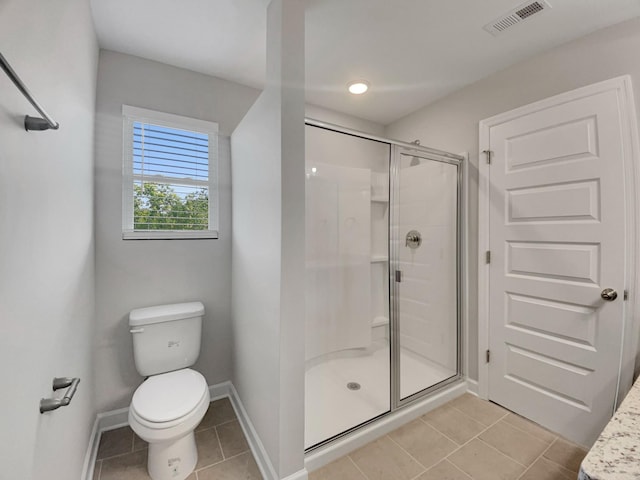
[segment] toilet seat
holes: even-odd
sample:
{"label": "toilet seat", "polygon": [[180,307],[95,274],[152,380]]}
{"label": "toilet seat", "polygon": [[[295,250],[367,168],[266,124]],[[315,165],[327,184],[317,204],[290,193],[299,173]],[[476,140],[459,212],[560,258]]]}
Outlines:
{"label": "toilet seat", "polygon": [[149,428],[156,429],[162,429],[169,428],[186,420],[189,415],[200,409],[202,402],[208,403],[208,389],[205,378],[198,372],[189,368],[152,376],[139,386],[132,399],[130,412],[138,422]]}

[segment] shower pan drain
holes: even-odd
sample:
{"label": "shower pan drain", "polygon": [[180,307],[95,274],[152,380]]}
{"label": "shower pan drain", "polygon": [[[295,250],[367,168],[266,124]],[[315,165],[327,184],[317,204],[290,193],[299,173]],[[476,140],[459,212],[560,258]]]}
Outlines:
{"label": "shower pan drain", "polygon": [[351,390],[358,390],[362,387],[361,386],[359,383],[355,382],[350,382],[348,383],[347,384],[347,388]]}

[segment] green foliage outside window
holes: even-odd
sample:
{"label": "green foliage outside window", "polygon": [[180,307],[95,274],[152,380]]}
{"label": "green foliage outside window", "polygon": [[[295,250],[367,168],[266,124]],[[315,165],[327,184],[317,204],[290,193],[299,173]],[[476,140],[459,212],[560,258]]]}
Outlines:
{"label": "green foliage outside window", "polygon": [[208,189],[200,189],[185,195],[179,195],[170,185],[151,183],[134,184],[134,230],[207,230],[209,217],[208,210]]}

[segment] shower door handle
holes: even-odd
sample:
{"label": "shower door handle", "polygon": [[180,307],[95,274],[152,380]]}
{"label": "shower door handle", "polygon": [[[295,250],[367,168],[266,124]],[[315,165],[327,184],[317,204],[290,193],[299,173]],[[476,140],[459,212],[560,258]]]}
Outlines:
{"label": "shower door handle", "polygon": [[396,270],[395,273],[395,281],[398,283],[402,282],[402,271],[400,270]]}

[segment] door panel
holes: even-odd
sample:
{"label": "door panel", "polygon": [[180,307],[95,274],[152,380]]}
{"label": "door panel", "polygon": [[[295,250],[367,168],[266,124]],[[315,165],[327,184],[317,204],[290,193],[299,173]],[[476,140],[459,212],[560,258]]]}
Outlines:
{"label": "door panel", "polygon": [[578,346],[594,347],[595,341],[595,335],[598,312],[596,308],[559,301],[551,301],[543,298],[507,293],[506,318],[506,327],[517,330],[522,330],[533,335],[544,336],[552,340],[556,340]]}
{"label": "door panel", "polygon": [[554,125],[549,128],[545,128],[526,133],[506,140],[506,166],[509,171],[561,163],[573,160],[597,156],[597,147],[594,134],[596,127],[596,116],[591,116],[587,118],[580,118],[561,125]]}
{"label": "door panel", "polygon": [[574,221],[583,221],[587,220],[596,221],[600,220],[599,209],[600,189],[597,180],[589,180],[552,185],[548,185],[531,188],[512,189],[507,192],[508,216],[508,222],[512,222],[557,221],[565,222]]}
{"label": "door panel", "polygon": [[[614,411],[622,337],[625,246],[625,217],[622,136],[616,91],[606,91],[525,114],[490,128],[489,138],[493,159],[490,169],[490,248],[492,255],[490,270],[489,318],[491,361],[489,371],[489,398],[579,443],[588,445],[595,439]],[[618,299],[609,303],[599,296],[607,286],[618,291]]]}
{"label": "door panel", "polygon": [[514,242],[506,241],[507,275],[520,275],[526,277],[538,277],[553,281],[564,282],[570,281],[588,283],[598,283],[600,259],[600,249],[598,244],[560,243],[525,242]]}

